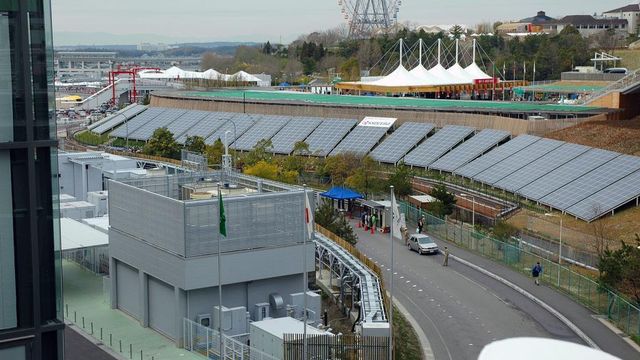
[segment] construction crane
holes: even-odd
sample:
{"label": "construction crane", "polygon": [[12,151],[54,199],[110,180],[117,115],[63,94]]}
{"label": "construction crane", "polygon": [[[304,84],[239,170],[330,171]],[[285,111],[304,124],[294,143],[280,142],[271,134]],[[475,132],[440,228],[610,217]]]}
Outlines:
{"label": "construction crane", "polygon": [[401,0],[338,0],[338,4],[341,8],[341,12],[349,27],[349,38],[365,38],[381,31],[387,31],[396,25],[398,12],[401,5]]}

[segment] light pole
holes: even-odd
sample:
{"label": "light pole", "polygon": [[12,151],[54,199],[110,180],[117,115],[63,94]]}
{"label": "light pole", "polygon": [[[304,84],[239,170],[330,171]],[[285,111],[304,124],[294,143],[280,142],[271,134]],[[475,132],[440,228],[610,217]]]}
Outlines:
{"label": "light pole", "polygon": [[559,288],[560,286],[560,273],[561,269],[562,253],[562,240],[563,224],[563,220],[562,216],[555,215],[551,213],[545,213],[545,216],[550,217],[558,217],[560,220],[559,241],[558,263],[558,267],[557,284]]}
{"label": "light pole", "polygon": [[472,195],[464,193],[461,193],[460,196],[464,198],[468,198],[470,197],[472,201],[472,226],[474,230],[475,228],[475,197]]}

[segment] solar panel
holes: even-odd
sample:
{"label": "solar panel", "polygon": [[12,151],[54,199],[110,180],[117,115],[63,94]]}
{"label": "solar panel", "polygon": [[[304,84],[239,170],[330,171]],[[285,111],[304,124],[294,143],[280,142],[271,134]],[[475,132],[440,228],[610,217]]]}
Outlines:
{"label": "solar panel", "polygon": [[441,157],[465,139],[474,132],[474,128],[464,126],[450,125],[443,128],[406,155],[404,160],[407,165],[417,166],[425,168]]}
{"label": "solar panel", "polygon": [[129,120],[112,132],[111,132],[110,136],[114,137],[118,137],[125,138],[136,130],[154,119],[162,113],[168,109],[165,108],[150,108]]}
{"label": "solar panel", "polygon": [[515,192],[521,188],[541,177],[558,167],[564,164],[590,149],[588,146],[569,143],[564,144],[523,167],[494,184],[497,187],[508,191]]}
{"label": "solar panel", "polygon": [[333,150],[330,155],[334,156],[339,154],[350,153],[363,156],[370,152],[371,150],[387,132],[388,128],[384,127],[364,126],[359,125],[354,128]]}
{"label": "solar panel", "polygon": [[561,210],[565,210],[571,206],[617,181],[640,169],[640,158],[629,155],[621,155],[580,177],[541,199],[540,202]]}
{"label": "solar panel", "polygon": [[261,115],[251,114],[236,114],[231,120],[227,121],[211,135],[205,139],[205,143],[209,145],[214,144],[219,138],[224,142],[225,133],[228,131],[230,132],[228,140],[230,144],[234,142],[236,138],[240,137],[258,121],[263,117]]}
{"label": "solar panel", "polygon": [[526,198],[538,201],[548,194],[578,178],[620,155],[620,154],[610,151],[593,148],[534,181],[528,185],[518,190],[518,193]]}
{"label": "solar panel", "polygon": [[356,125],[357,121],[352,119],[325,119],[307,138],[305,141],[309,146],[310,152],[314,155],[323,157],[328,155],[347,134]]}
{"label": "solar panel", "polygon": [[269,140],[290,121],[291,117],[268,115],[270,116],[265,116],[236,140],[232,145],[233,149],[248,151],[253,149],[260,140],[265,139]]}
{"label": "solar panel", "polygon": [[288,154],[292,153],[296,142],[304,140],[323,120],[319,118],[303,117],[294,118],[286,125],[272,138],[273,150],[274,153],[284,154]]}
{"label": "solar panel", "polygon": [[132,104],[114,114],[103,119],[89,126],[88,129],[95,133],[102,135],[104,133],[116,127],[121,124],[125,121],[133,117],[146,110],[148,108],[145,106],[136,104]]}
{"label": "solar panel", "polygon": [[185,131],[176,139],[178,143],[184,144],[188,136],[199,136],[205,139],[212,133],[218,129],[226,121],[233,118],[235,114],[231,113],[221,112],[206,112],[205,116],[192,126]]}
{"label": "solar panel", "polygon": [[451,172],[464,165],[486,152],[490,149],[509,137],[509,133],[505,131],[489,129],[485,129],[475,135],[470,139],[466,141],[439,159],[429,166],[432,169]]}
{"label": "solar panel", "polygon": [[372,158],[380,162],[395,164],[400,161],[403,157],[432,131],[435,126],[429,123],[423,123],[405,122],[369,154]]}
{"label": "solar panel", "polygon": [[640,171],[635,172],[608,186],[594,194],[573,205],[566,210],[570,214],[587,221],[592,221],[609,212],[631,201],[640,197]]}
{"label": "solar panel", "polygon": [[136,130],[130,133],[129,138],[139,140],[145,141],[149,139],[157,129],[165,127],[186,113],[187,110],[181,109],[168,109],[162,113]]}
{"label": "solar panel", "polygon": [[471,178],[515,153],[537,141],[540,140],[540,137],[529,135],[521,135],[492,150],[486,154],[467,164],[455,170],[454,173],[464,177]]}
{"label": "solar panel", "polygon": [[524,148],[512,155],[499,162],[482,172],[474,176],[472,180],[492,185],[500,180],[539,158],[549,152],[555,149],[563,144],[563,142],[556,140],[544,138]]}
{"label": "solar panel", "polygon": [[210,114],[209,112],[196,110],[187,111],[187,112],[167,126],[167,129],[175,135],[173,136],[177,139],[181,138],[184,133],[185,133],[208,115]]}

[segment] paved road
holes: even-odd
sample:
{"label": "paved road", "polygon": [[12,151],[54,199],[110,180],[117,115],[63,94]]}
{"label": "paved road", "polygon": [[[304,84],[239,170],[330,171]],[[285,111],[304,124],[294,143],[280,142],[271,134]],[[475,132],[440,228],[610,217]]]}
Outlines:
{"label": "paved road", "polygon": [[93,343],[78,333],[76,329],[67,326],[64,331],[64,342],[65,360],[84,360],[88,359],[95,360],[118,360],[115,358],[108,354]]}
{"label": "paved road", "polygon": [[[518,336],[534,336],[558,339],[584,344],[580,338],[555,317],[541,307],[519,293],[495,280],[464,265],[451,261],[449,267],[441,267],[442,255],[421,256],[408,250],[398,239],[395,243],[395,295],[417,321],[428,337],[436,359],[476,359],[483,346],[495,340]],[[388,235],[372,235],[356,228],[359,238],[358,248],[377,262],[389,273],[389,256],[390,248]],[[468,259],[461,249],[454,248],[451,252],[474,263],[478,259]],[[530,284],[530,279],[524,279],[532,287],[531,292],[545,288]],[[502,265],[482,263],[482,267],[500,267]],[[441,248],[451,245],[436,239]],[[387,286],[389,277],[384,280]]]}

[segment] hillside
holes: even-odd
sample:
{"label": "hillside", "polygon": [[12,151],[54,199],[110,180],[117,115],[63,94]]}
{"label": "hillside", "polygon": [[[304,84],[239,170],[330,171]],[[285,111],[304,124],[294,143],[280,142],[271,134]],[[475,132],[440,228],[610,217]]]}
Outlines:
{"label": "hillside", "polygon": [[546,137],[569,142],[610,150],[618,152],[640,156],[640,116],[630,120],[608,121],[588,121],[575,126],[549,133]]}

